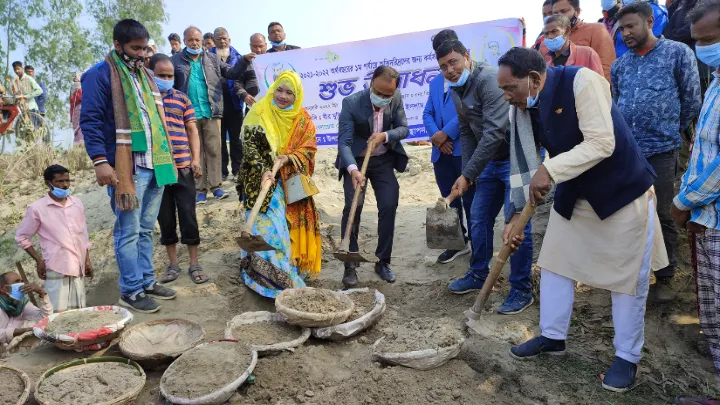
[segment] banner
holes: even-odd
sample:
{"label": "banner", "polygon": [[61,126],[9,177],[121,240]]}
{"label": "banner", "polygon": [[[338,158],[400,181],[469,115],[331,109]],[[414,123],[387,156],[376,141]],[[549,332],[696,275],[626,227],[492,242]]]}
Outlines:
{"label": "banner", "polygon": [[[422,120],[423,111],[428,98],[430,81],[441,73],[432,48],[431,39],[440,29],[368,40],[260,55],[253,62],[260,86],[260,96],[264,95],[277,76],[285,70],[292,70],[298,73],[302,79],[304,91],[304,106],[311,116],[316,126],[319,146],[337,146],[338,122],[343,98],[368,87],[374,70],[380,65],[393,66],[401,74],[398,87],[402,95],[409,128],[408,140],[428,139]],[[459,38],[470,51],[472,59],[496,66],[499,57],[512,47],[522,45],[522,25],[518,19],[505,19],[450,27],[457,32]]]}

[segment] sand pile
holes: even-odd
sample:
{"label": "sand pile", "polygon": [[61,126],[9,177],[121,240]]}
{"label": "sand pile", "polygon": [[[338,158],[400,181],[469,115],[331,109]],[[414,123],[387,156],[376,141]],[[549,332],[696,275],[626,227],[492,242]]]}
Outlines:
{"label": "sand pile", "polygon": [[175,361],[162,377],[161,383],[167,394],[183,398],[197,398],[217,391],[239,378],[246,371],[252,360],[252,351],[244,345],[233,342],[218,342],[197,347],[187,352]]}
{"label": "sand pile", "polygon": [[290,325],[284,322],[279,322],[270,321],[266,322],[262,322],[238,325],[233,326],[232,336],[241,343],[245,344],[260,345],[271,345],[294,340],[300,337],[302,333],[302,328]]}
{"label": "sand pile", "polygon": [[41,383],[38,393],[39,400],[57,405],[92,405],[112,400],[135,389],[143,383],[143,377],[137,369],[129,364],[111,363],[93,363],[74,367],[57,372]]}
{"label": "sand pile", "polygon": [[314,290],[310,292],[288,296],[283,299],[282,304],[297,311],[322,314],[328,314],[343,311],[349,309],[344,303],[339,300],[331,291],[323,290]]}
{"label": "sand pile", "polygon": [[412,320],[406,323],[393,327],[387,328],[383,331],[386,337],[378,344],[377,351],[387,353],[403,353],[411,351],[449,347],[458,343],[464,336],[460,328],[460,323],[448,318],[421,318]]}
{"label": "sand pile", "polygon": [[350,322],[355,320],[361,317],[373,309],[376,301],[375,290],[371,289],[370,291],[366,292],[360,292],[349,294],[348,293],[348,297],[355,303],[355,307],[353,312],[347,320],[346,322]]}
{"label": "sand pile", "polygon": [[191,349],[204,335],[202,328],[198,325],[178,321],[166,323],[151,323],[132,328],[123,335],[122,347],[136,353],[140,353],[144,355],[165,354],[172,354],[177,355]]}
{"label": "sand pile", "polygon": [[23,393],[25,388],[24,382],[17,373],[5,368],[0,368],[0,404],[5,404],[12,405],[16,404]]}
{"label": "sand pile", "polygon": [[110,325],[120,322],[123,318],[121,314],[108,311],[74,311],[61,314],[49,323],[45,330],[48,333],[57,335],[60,334],[77,333],[97,329],[103,326]]}

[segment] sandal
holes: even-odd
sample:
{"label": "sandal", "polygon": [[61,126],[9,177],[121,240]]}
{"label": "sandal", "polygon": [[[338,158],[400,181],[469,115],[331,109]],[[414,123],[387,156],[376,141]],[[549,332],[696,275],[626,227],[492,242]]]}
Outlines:
{"label": "sandal", "polygon": [[205,283],[209,281],[209,276],[205,275],[202,269],[199,264],[195,264],[190,266],[188,270],[190,276],[192,281],[196,284],[201,284]]}
{"label": "sandal", "polygon": [[169,283],[175,281],[179,276],[182,270],[178,266],[170,264],[166,269],[161,276],[159,282],[160,284],[164,284]]}

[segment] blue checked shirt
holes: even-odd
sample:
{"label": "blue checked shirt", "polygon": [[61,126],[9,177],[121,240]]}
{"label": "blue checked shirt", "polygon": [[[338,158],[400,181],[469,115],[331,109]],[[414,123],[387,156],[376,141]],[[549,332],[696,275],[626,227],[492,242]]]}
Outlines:
{"label": "blue checked shirt", "polygon": [[700,82],[695,55],[687,45],[660,37],[654,47],[644,55],[629,51],[615,61],[611,69],[612,93],[617,105],[624,117],[645,157],[648,157],[680,148],[682,144],[681,132],[687,129],[697,115],[701,105]]}
{"label": "blue checked shirt", "polygon": [[720,74],[716,71],[712,82],[706,93],[703,106],[699,116],[694,146],[687,170],[682,179],[679,193],[674,199],[674,203],[680,210],[691,211],[691,221],[711,229],[720,229],[718,221],[718,212],[720,212],[720,152]]}

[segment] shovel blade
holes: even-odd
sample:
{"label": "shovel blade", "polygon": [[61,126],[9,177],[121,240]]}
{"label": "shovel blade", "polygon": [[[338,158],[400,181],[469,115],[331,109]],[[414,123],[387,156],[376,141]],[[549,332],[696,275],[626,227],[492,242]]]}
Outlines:
{"label": "shovel blade", "polygon": [[333,253],[334,257],[338,260],[344,262],[358,262],[356,263],[365,262],[372,262],[366,258],[358,252],[351,252],[344,250],[338,250]]}
{"label": "shovel blade", "polygon": [[428,248],[435,249],[464,250],[466,243],[460,224],[460,220],[457,211],[453,208],[447,206],[442,198],[435,207],[427,208],[426,219],[426,239]]}
{"label": "shovel blade", "polygon": [[247,252],[266,251],[275,250],[275,248],[270,245],[266,242],[262,236],[258,235],[253,235],[243,232],[239,238],[238,236],[235,240],[241,249]]}

